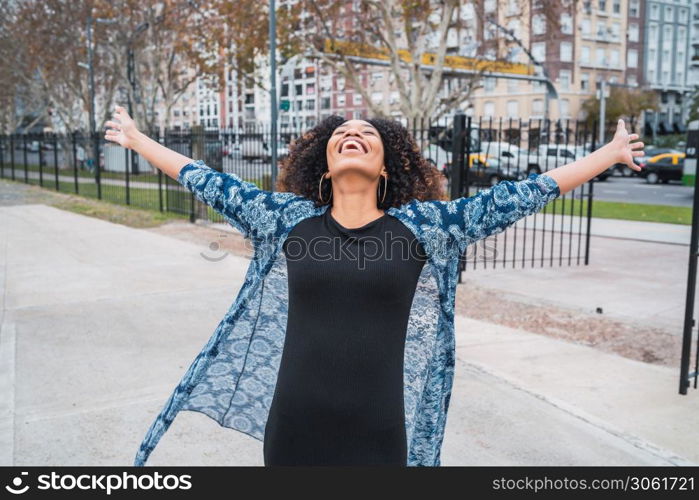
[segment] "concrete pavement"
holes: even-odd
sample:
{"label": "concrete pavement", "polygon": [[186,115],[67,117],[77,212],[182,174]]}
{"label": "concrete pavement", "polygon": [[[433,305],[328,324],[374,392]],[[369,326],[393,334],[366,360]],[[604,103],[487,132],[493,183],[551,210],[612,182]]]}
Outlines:
{"label": "concrete pavement", "polygon": [[[0,207],[0,281],[3,290],[0,326],[0,465],[131,465],[138,446],[153,419],[238,293],[249,261],[229,254],[218,262],[203,258],[204,246],[36,204]],[[607,354],[589,347],[457,316],[457,368],[443,451],[443,465],[536,465],[638,465],[699,464],[699,428],[692,424],[699,413],[699,394],[677,395],[676,371]],[[148,462],[153,465],[262,465],[262,443],[242,433],[221,427],[203,413],[181,411]],[[548,272],[544,269],[529,269],[526,279]]]}

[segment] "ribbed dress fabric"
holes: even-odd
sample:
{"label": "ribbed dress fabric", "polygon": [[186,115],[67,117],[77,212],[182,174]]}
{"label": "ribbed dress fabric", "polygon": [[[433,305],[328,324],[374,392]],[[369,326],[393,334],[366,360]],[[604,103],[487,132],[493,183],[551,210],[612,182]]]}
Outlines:
{"label": "ribbed dress fabric", "polygon": [[400,220],[386,213],[360,227],[348,229],[336,221],[329,209],[321,215],[305,219],[293,228],[283,245],[288,271],[289,303],[284,345],[274,394],[265,429],[263,452],[265,465],[407,465],[403,391],[403,359],[408,318],[418,279],[426,259],[425,251],[413,234]]}

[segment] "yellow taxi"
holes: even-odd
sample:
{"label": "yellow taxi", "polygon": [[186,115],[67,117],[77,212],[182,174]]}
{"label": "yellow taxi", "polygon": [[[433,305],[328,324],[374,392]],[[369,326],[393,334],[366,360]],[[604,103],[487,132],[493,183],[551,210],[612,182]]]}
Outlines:
{"label": "yellow taxi", "polygon": [[671,180],[682,180],[684,160],[686,155],[684,152],[670,152],[663,153],[650,157],[644,165],[642,165],[643,169],[638,174],[645,178],[647,183],[654,184],[660,182],[667,183]]}

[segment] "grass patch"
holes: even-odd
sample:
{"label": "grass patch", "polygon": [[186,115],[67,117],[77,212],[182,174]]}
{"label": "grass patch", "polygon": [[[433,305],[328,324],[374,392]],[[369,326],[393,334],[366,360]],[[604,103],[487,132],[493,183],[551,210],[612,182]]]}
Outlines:
{"label": "grass patch", "polygon": [[[191,194],[180,189],[163,192],[163,199],[169,201],[169,210],[159,211],[157,190],[139,189],[132,189],[132,205],[127,207],[122,199],[125,189],[113,186],[107,186],[111,191],[106,192],[103,185],[102,200],[96,199],[96,185],[80,185],[80,194],[73,194],[73,183],[59,183],[60,192],[55,190],[55,184],[46,182],[43,188],[32,182],[28,184],[20,180],[0,179],[0,188],[13,190],[13,194],[18,203],[40,203],[76,213],[136,228],[155,227],[172,220],[189,221],[189,210],[184,210],[185,202],[190,201]],[[3,186],[4,181],[12,187]]]}
{"label": "grass patch", "polygon": [[[692,208],[666,205],[644,204],[593,200],[592,209],[592,217],[649,222],[671,223],[675,224],[690,225],[692,216]],[[582,213],[584,217],[587,213],[587,200],[582,200],[582,211],[580,210],[581,200],[574,200],[571,210],[571,200],[566,198],[564,207],[562,198],[560,198],[555,201],[555,213],[560,214],[562,209],[568,216],[572,211],[575,216]],[[546,213],[552,213],[552,203],[546,207]]]}

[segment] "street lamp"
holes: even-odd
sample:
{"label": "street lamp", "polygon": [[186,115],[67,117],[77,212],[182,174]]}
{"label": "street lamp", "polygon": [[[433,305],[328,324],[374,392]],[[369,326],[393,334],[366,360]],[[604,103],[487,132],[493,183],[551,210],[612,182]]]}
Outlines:
{"label": "street lamp", "polygon": [[[127,103],[129,115],[133,118],[134,114],[131,96],[132,94],[136,100],[136,90],[135,67],[133,45],[133,43],[138,35],[147,29],[149,26],[149,22],[143,22],[137,26],[128,38],[127,45],[127,77],[132,91],[127,94]],[[132,174],[138,174],[138,164],[136,152],[132,149],[131,154],[131,158]],[[125,169],[129,169],[127,165]]]}
{"label": "street lamp", "polygon": [[115,19],[93,18],[91,9],[88,13],[87,26],[88,60],[87,65],[81,62],[77,64],[84,68],[88,69],[89,79],[90,105],[89,117],[90,137],[93,143],[93,153],[95,168],[95,179],[97,186],[97,193],[98,199],[101,199],[101,193],[99,161],[99,145],[98,138],[96,134],[95,113],[95,88],[94,79],[93,56],[92,31],[93,19],[95,23],[112,24],[119,22]]}

